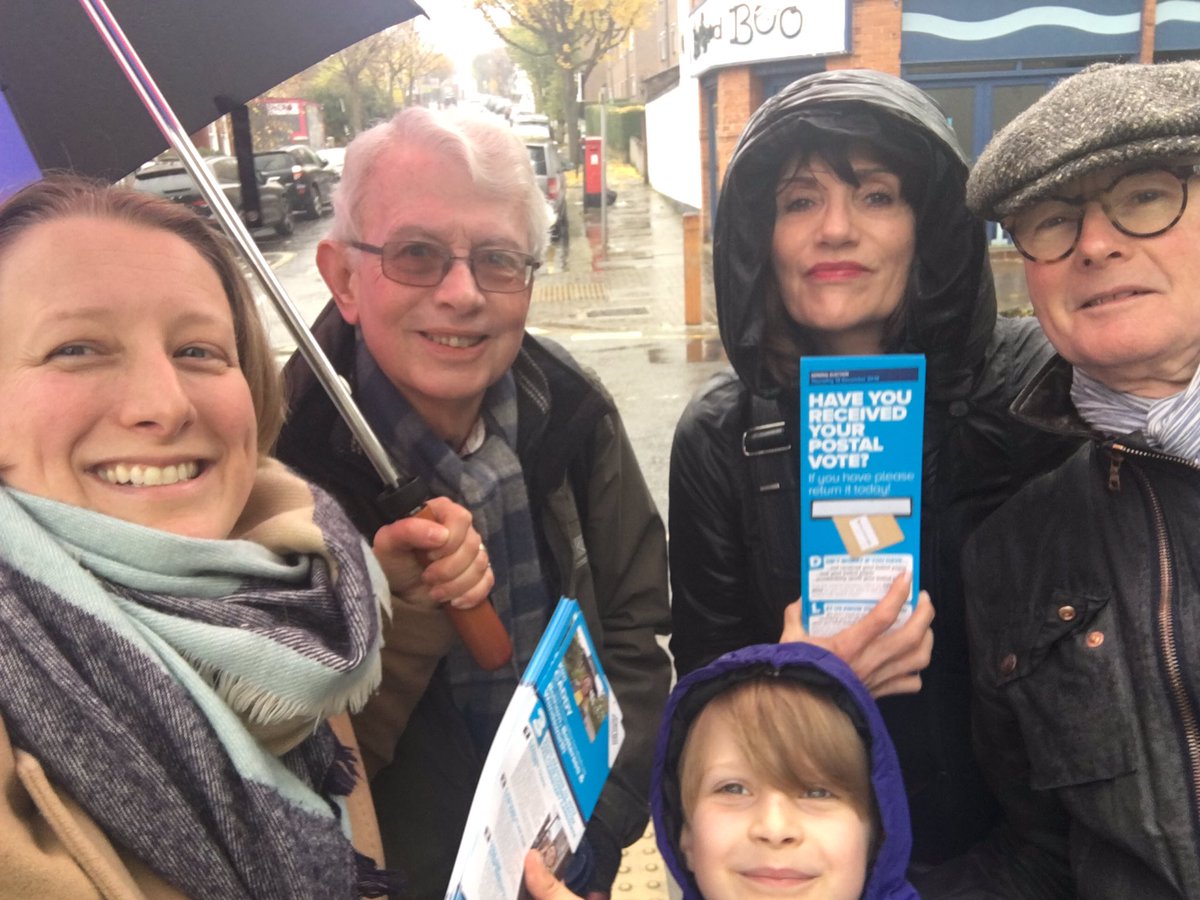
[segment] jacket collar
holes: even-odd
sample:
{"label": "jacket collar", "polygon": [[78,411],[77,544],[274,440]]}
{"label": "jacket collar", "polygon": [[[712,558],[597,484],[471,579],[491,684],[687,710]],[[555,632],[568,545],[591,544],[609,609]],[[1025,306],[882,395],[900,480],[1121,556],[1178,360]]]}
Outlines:
{"label": "jacket collar", "polygon": [[[525,469],[533,503],[561,483],[570,464],[593,433],[599,419],[615,411],[611,400],[561,347],[526,333],[512,371],[518,388],[518,455]],[[338,459],[320,453],[320,465],[337,471],[326,474],[341,482],[348,464],[363,483],[373,483],[375,473],[305,360],[297,352],[283,368],[290,414],[279,444],[284,460],[314,455],[293,445],[310,443],[314,434],[329,434],[327,446]],[[312,325],[313,336],[328,356],[335,370],[355,389],[355,328],[344,321],[334,302],[330,301]]]}
{"label": "jacket collar", "polygon": [[1073,376],[1073,366],[1056,353],[1020,391],[1010,406],[1010,411],[1018,420],[1045,431],[1100,440],[1104,437],[1081,418],[1070,398],[1070,393]]}

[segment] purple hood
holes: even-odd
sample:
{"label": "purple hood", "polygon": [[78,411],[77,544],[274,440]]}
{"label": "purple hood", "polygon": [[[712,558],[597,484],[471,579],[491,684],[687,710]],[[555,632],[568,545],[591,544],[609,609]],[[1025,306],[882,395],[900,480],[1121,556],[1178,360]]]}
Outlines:
{"label": "purple hood", "polygon": [[658,738],[652,774],[651,804],[657,844],[671,873],[683,889],[684,900],[704,900],[686,868],[678,844],[683,814],[679,802],[678,761],[690,724],[709,699],[737,682],[766,673],[832,689],[834,700],[848,713],[870,748],[871,776],[884,834],[865,885],[863,900],[917,900],[918,894],[905,878],[911,850],[909,815],[903,781],[894,747],[873,699],[851,671],[838,657],[813,645],[794,643],[750,646],[725,655],[680,680],[668,700]]}

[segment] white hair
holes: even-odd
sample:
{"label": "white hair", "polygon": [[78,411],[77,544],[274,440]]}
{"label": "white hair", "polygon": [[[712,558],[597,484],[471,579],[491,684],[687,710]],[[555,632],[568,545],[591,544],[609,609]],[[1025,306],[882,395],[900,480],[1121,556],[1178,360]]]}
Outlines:
{"label": "white hair", "polygon": [[342,178],[334,193],[334,219],[331,236],[339,240],[358,240],[358,208],[374,178],[387,176],[375,173],[375,164],[386,148],[397,146],[421,148],[464,164],[475,186],[488,195],[511,201],[523,212],[528,231],[530,254],[541,260],[547,245],[550,220],[549,210],[535,178],[526,146],[504,122],[494,116],[454,111],[433,111],[418,106],[400,110],[393,118],[362,133],[349,144],[345,157]]}

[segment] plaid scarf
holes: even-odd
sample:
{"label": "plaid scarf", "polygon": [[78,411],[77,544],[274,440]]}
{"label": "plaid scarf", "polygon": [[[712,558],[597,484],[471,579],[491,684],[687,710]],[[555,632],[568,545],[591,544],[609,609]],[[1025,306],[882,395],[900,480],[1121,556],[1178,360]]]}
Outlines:
{"label": "plaid scarf", "polygon": [[[324,719],[331,714],[360,706],[379,681],[379,604],[387,589],[364,543],[334,502],[274,462],[263,465],[234,539],[213,541],[182,537],[0,487],[0,709],[15,746],[32,753],[121,851],[131,853],[189,896],[209,898],[354,898],[373,876],[351,848],[337,795],[347,792],[346,762]],[[258,734],[268,735],[291,748],[279,758],[264,748]]]}
{"label": "plaid scarf", "polygon": [[446,442],[434,434],[373,360],[360,337],[356,353],[357,388],[363,412],[392,453],[413,474],[421,475],[435,494],[448,496],[471,511],[475,527],[487,548],[496,582],[490,597],[514,644],[513,662],[493,673],[481,670],[461,644],[456,644],[447,658],[447,670],[455,701],[465,719],[477,747],[485,754],[520,678],[550,617],[551,599],[543,577],[523,471],[514,449],[517,443],[517,388],[511,370],[486,391],[481,410],[487,434],[481,447],[462,458]]}

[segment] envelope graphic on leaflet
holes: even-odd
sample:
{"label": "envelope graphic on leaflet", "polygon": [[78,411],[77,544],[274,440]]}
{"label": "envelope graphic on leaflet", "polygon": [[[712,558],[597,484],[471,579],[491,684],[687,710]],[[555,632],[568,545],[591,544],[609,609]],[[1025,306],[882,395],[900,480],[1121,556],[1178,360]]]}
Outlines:
{"label": "envelope graphic on leaflet", "polygon": [[823,501],[813,502],[812,518],[828,518],[832,520],[847,552],[852,557],[860,557],[895,545],[904,540],[904,534],[896,518],[912,516],[912,503],[910,498],[882,498],[878,499]]}
{"label": "envelope graphic on leaflet", "polygon": [[861,515],[854,517],[835,517],[833,521],[849,555],[854,558],[878,551],[894,545],[903,540],[903,534],[895,517],[886,515],[880,516]]}

